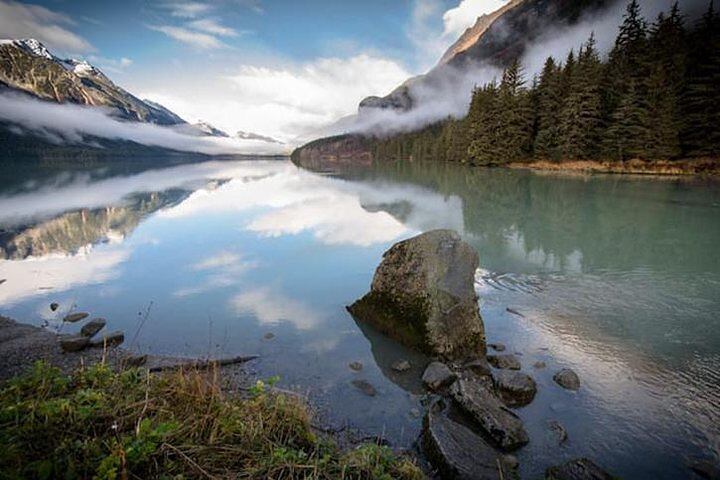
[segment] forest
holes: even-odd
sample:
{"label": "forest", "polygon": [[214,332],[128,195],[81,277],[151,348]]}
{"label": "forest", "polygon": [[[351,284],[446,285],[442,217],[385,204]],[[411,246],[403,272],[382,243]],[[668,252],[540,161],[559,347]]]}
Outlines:
{"label": "forest", "polygon": [[711,1],[706,12],[690,25],[677,4],[650,23],[643,16],[637,0],[632,0],[628,6],[613,47],[605,60],[598,51],[594,35],[561,61],[548,57],[539,76],[527,80],[521,60],[515,59],[505,68],[501,79],[475,88],[467,115],[463,119],[448,118],[417,131],[371,139],[372,158],[427,160],[468,163],[475,165],[499,165],[511,162],[596,160],[620,162],[633,159],[652,161],[720,157],[720,16]]}

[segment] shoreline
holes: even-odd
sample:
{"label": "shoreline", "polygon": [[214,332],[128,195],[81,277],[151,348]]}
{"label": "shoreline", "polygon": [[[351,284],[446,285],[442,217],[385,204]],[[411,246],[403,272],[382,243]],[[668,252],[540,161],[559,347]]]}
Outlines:
{"label": "shoreline", "polygon": [[537,172],[556,172],[586,174],[603,174],[636,175],[677,177],[720,177],[720,161],[709,159],[695,159],[697,160],[655,161],[632,160],[624,162],[597,161],[593,160],[565,161],[556,162],[543,160],[528,162],[512,162],[505,167],[512,169],[529,170]]}

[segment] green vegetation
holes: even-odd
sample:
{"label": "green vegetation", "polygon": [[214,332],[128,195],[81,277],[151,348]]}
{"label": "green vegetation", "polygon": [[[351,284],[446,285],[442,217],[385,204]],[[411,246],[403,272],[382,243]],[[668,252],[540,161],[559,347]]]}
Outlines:
{"label": "green vegetation", "polygon": [[273,393],[267,387],[278,379],[257,383],[243,396],[221,390],[217,372],[182,371],[164,375],[154,375],[139,369],[114,372],[103,363],[68,375],[39,362],[27,375],[10,381],[0,388],[0,478],[82,478],[105,479],[153,478],[172,479],[193,478],[302,479],[420,479],[424,476],[411,461],[397,457],[386,447],[368,444],[346,453],[340,452],[331,439],[317,436],[312,430],[308,410],[303,402],[294,396]]}
{"label": "green vegetation", "polygon": [[563,63],[548,57],[540,76],[528,86],[519,61],[515,60],[505,69],[501,80],[476,88],[466,118],[448,119],[418,131],[375,140],[372,149],[373,158],[435,160],[483,165],[493,165],[519,161],[600,160],[606,161],[647,160],[669,160],[720,157],[720,16],[711,3],[707,11],[689,30],[676,3],[668,13],[661,13],[651,26],[642,16],[637,0],[631,0],[613,48],[605,62],[601,60],[593,35],[577,52],[571,51]]}

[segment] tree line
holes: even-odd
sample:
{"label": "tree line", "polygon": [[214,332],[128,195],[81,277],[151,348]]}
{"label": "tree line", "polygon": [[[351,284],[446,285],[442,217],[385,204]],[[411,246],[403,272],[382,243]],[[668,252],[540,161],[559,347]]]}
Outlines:
{"label": "tree line", "polygon": [[711,1],[706,13],[689,27],[677,3],[667,12],[661,13],[651,25],[643,17],[637,0],[632,0],[628,5],[614,45],[606,59],[600,57],[593,34],[577,51],[571,50],[562,63],[549,56],[540,74],[528,82],[519,59],[512,61],[505,69],[500,80],[475,88],[467,115],[461,119],[450,118],[414,132],[373,139],[372,147],[373,158],[407,158],[489,165],[518,161],[543,160],[665,160],[720,157],[720,16]]}

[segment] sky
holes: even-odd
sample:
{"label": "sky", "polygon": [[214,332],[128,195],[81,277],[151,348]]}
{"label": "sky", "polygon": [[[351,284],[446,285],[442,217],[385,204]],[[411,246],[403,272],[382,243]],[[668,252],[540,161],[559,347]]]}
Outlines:
{"label": "sky", "polygon": [[191,122],[206,121],[232,134],[240,130],[267,135],[289,142],[307,136],[357,111],[358,102],[368,95],[385,95],[411,76],[427,71],[477,17],[501,7],[506,0],[176,0],[127,0],[120,2],[81,0],[46,0],[33,3],[0,0],[0,38],[38,38],[58,56],[84,59],[99,67],[115,82],[137,96],[159,102]]}

